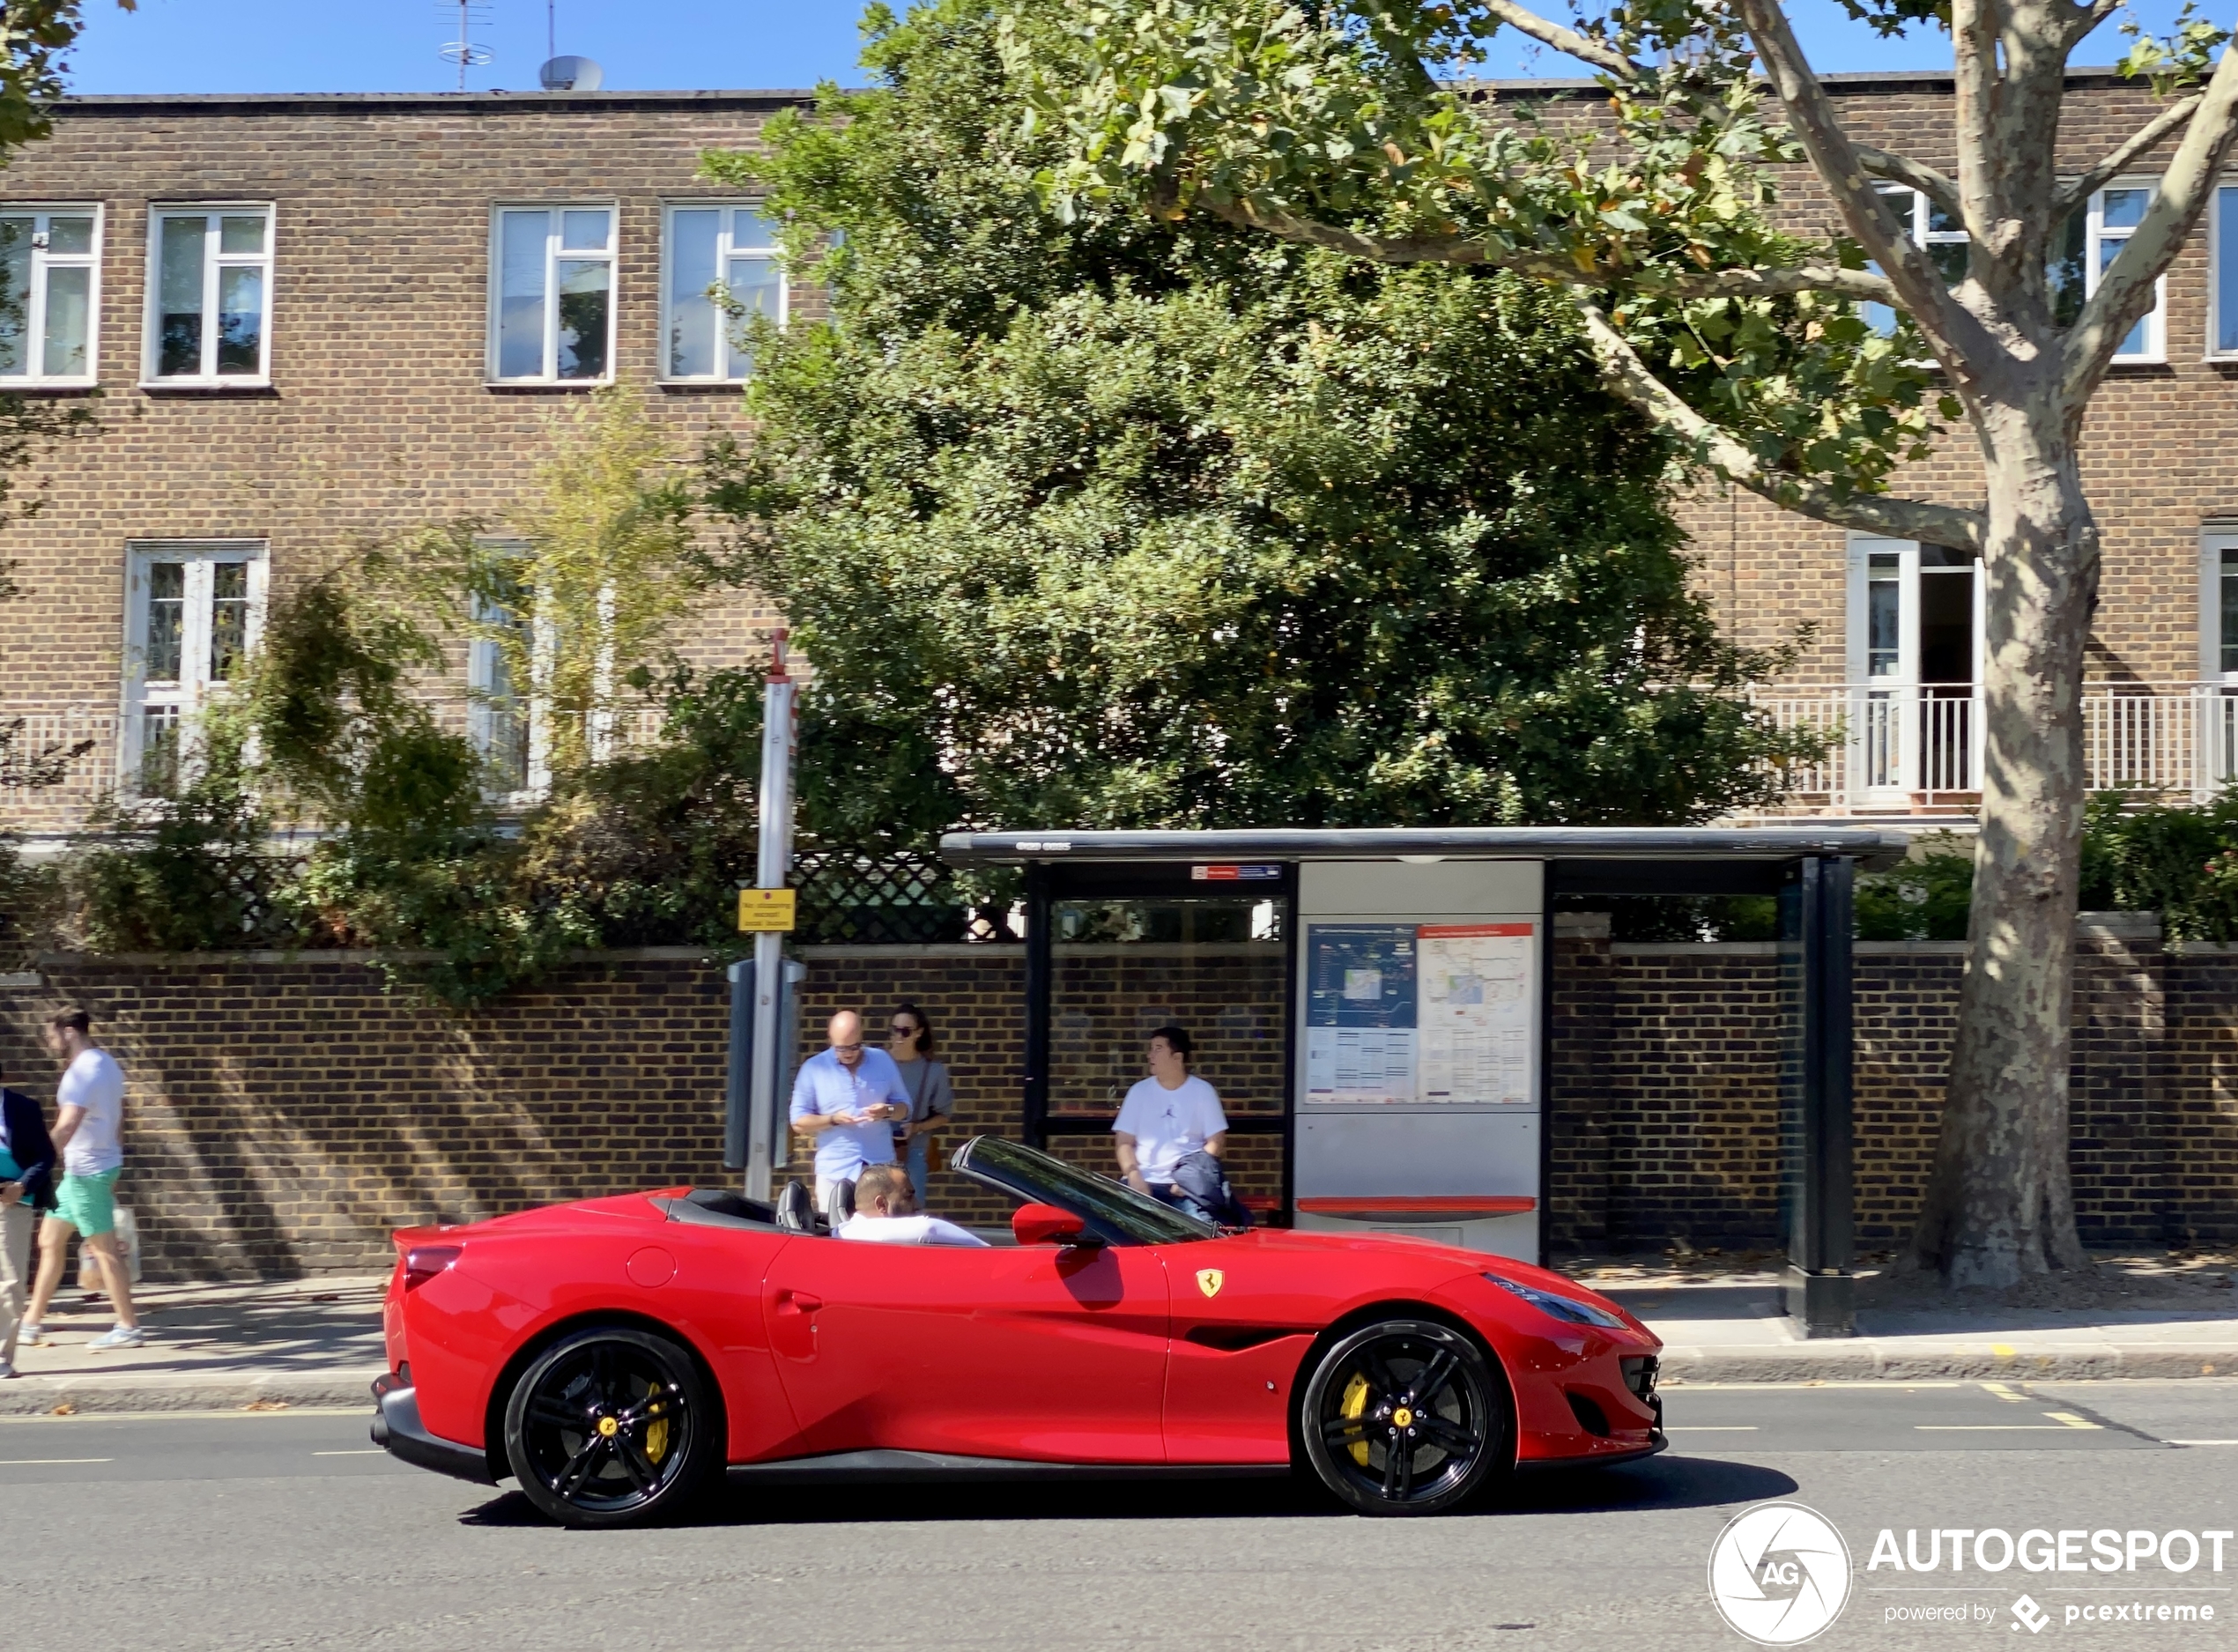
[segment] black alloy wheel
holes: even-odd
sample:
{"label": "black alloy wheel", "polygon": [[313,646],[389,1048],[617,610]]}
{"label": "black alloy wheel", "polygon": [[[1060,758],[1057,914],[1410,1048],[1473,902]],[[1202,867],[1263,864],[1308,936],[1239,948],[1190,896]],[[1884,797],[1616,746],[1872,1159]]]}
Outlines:
{"label": "black alloy wheel", "polygon": [[1464,1500],[1491,1476],[1510,1472],[1514,1460],[1512,1414],[1505,1386],[1475,1341],[1436,1322],[1395,1318],[1362,1326],[1339,1339],[1317,1362],[1302,1390],[1299,1422],[1305,1455],[1323,1483],[1353,1508],[1370,1515],[1412,1515],[1440,1513]]}
{"label": "black alloy wheel", "polygon": [[611,1326],[574,1331],[544,1352],[523,1373],[508,1402],[503,1431],[507,1458],[530,1500],[544,1514],[571,1527],[611,1527],[648,1521],[688,1501],[719,1451],[719,1423],[697,1367],[686,1352],[665,1337],[630,1327]]}

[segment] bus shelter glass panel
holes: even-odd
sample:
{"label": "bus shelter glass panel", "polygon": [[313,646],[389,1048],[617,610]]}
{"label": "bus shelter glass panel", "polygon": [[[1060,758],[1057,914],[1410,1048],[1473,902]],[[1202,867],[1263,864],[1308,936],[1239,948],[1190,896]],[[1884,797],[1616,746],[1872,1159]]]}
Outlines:
{"label": "bus shelter glass panel", "polygon": [[1117,1174],[1110,1131],[1130,1087],[1150,1078],[1146,1052],[1150,1034],[1164,1026],[1180,1026],[1194,1042],[1193,1072],[1212,1085],[1231,1125],[1223,1161],[1234,1190],[1264,1217],[1282,1197],[1288,953],[1286,899],[1279,893],[1246,890],[1202,897],[1060,898],[1051,904],[1051,1010],[1047,1137],[1050,1152],[1105,1174]]}

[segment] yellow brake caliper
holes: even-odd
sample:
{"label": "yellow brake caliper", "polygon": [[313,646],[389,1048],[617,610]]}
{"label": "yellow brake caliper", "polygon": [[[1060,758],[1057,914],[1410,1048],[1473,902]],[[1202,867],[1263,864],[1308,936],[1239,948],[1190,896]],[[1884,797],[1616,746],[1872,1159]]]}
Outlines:
{"label": "yellow brake caliper", "polygon": [[[1348,1383],[1344,1394],[1340,1408],[1341,1413],[1347,1420],[1357,1422],[1362,1416],[1370,1390],[1369,1384],[1363,1375],[1355,1374]],[[1364,1440],[1346,1447],[1358,1466],[1367,1467],[1369,1461],[1369,1448]]]}
{"label": "yellow brake caliper", "polygon": [[655,1401],[648,1406],[648,1423],[644,1436],[645,1448],[648,1457],[656,1465],[662,1461],[668,1447],[671,1425],[662,1402]]}

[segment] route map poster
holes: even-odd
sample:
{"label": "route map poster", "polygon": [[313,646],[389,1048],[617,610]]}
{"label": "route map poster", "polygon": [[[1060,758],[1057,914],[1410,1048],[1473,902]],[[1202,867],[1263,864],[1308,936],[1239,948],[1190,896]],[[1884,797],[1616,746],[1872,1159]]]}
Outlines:
{"label": "route map poster", "polygon": [[1339,1105],[1379,1105],[1415,1100],[1416,925],[1313,924],[1308,929],[1307,1037],[1307,1100]]}
{"label": "route map poster", "polygon": [[1308,924],[1305,1102],[1341,1106],[1425,1104],[1530,1107],[1537,1103],[1533,1056],[1538,1009],[1535,974],[1535,924],[1521,922],[1458,924]]}
{"label": "route map poster", "polygon": [[1424,1102],[1519,1106],[1536,1104],[1531,1056],[1538,1009],[1533,985],[1534,925],[1526,922],[1420,926],[1418,932],[1419,1005],[1417,1098]]}

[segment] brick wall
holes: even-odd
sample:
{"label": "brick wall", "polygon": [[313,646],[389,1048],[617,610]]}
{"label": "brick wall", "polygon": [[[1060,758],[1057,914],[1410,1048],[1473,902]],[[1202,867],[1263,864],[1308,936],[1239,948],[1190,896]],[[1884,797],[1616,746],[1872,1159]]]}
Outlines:
{"label": "brick wall", "polygon": [[[352,955],[47,959],[38,978],[0,978],[0,1062],[10,1082],[51,1103],[53,1070],[34,1036],[41,1015],[65,1001],[91,1009],[131,1080],[125,1200],[141,1215],[148,1267],[158,1277],[220,1277],[385,1266],[393,1226],[478,1219],[541,1203],[679,1182],[718,1185],[728,997],[719,967],[681,948],[587,959],[558,983],[463,1018],[424,1004]],[[1597,915],[1563,915],[1556,939],[1550,1230],[1558,1250],[1775,1243],[1778,1206],[1779,960],[1768,945],[1612,944]],[[2086,1238],[2109,1241],[2238,1239],[2238,949],[2163,946],[2148,924],[2128,919],[2086,926],[2080,945],[2073,1108],[2077,1205]],[[1856,957],[1856,1182],[1859,1241],[1869,1249],[1901,1242],[1916,1211],[1933,1139],[1963,953],[1956,945],[1865,943]],[[1176,1019],[1200,1034],[1205,1073],[1245,1117],[1265,1111],[1280,1059],[1280,954],[1242,945],[1201,949],[1209,967],[1188,977],[1148,948],[1086,948],[1064,959],[1067,1007],[1096,1006],[1073,1057],[1108,1089],[1125,1077],[1125,1051],[1153,1026]],[[956,1138],[1018,1129],[1023,961],[1018,946],[804,948],[803,1053],[836,1007],[881,1016],[906,998],[931,1012],[957,1091]],[[1245,1192],[1271,1195],[1280,1184],[1280,1137],[1237,1135],[1230,1159]],[[944,1171],[932,1203],[970,1221],[1000,1220],[1001,1204]],[[1066,1158],[1109,1164],[1101,1118],[1054,1142]]]}

